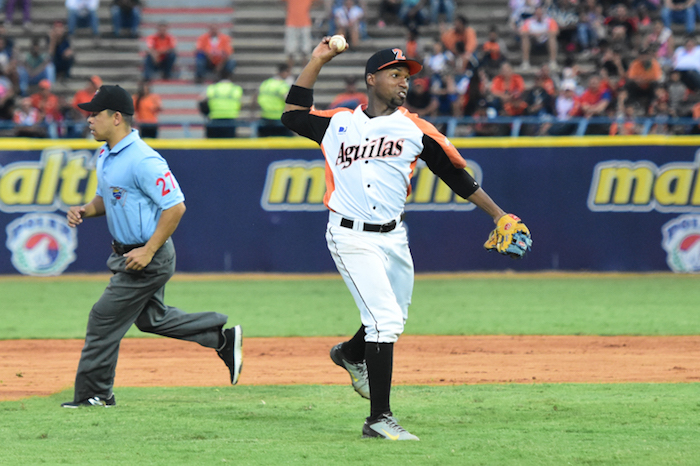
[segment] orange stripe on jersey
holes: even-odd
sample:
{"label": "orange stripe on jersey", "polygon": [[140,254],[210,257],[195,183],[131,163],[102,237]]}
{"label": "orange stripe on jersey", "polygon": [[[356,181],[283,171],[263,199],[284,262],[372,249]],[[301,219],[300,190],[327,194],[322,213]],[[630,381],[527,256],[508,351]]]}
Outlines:
{"label": "orange stripe on jersey", "polygon": [[422,132],[437,142],[444,151],[454,166],[461,169],[465,168],[467,164],[464,158],[459,153],[455,147],[450,143],[447,137],[442,134],[430,123],[420,118],[417,114],[411,113],[405,108],[401,107],[402,114],[415,123]]}
{"label": "orange stripe on jersey", "polygon": [[329,118],[336,114],[340,112],[347,111],[353,112],[353,110],[346,108],[342,107],[333,109],[325,110],[316,110],[316,109],[312,107],[310,111],[311,116],[312,115]]}
{"label": "orange stripe on jersey", "polygon": [[411,181],[414,173],[415,168],[418,162],[418,158],[416,158],[410,165],[411,170],[409,176],[409,183],[407,189],[407,193],[406,197],[410,196],[412,189]]}
{"label": "orange stripe on jersey", "polygon": [[321,143],[321,150],[324,155],[325,163],[325,176],[326,190],[323,198],[323,202],[326,207],[330,209],[329,204],[330,198],[335,189],[335,184],[332,171],[328,162],[328,158],[326,156],[326,152],[324,147]]}

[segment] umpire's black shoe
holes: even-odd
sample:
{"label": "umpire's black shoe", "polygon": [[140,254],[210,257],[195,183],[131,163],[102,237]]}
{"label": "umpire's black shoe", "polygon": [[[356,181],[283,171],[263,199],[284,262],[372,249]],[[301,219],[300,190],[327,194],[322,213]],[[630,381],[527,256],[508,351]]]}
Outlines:
{"label": "umpire's black shoe", "polygon": [[116,406],[114,394],[110,398],[106,399],[97,396],[88,398],[80,401],[75,402],[70,402],[62,403],[60,407],[67,408],[79,408],[84,406],[89,407],[95,406],[96,407],[107,407],[107,408]]}
{"label": "umpire's black shoe", "polygon": [[242,330],[240,324],[228,329],[222,331],[225,338],[225,342],[221,348],[217,350],[218,355],[226,364],[230,371],[231,383],[233,385],[237,384],[242,368]]}

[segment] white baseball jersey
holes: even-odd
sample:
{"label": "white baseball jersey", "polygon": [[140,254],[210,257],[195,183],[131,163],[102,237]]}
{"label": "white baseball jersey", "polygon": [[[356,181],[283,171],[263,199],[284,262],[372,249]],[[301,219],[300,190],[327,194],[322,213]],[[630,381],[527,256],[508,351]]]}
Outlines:
{"label": "white baseball jersey", "polygon": [[410,191],[410,180],[417,160],[426,149],[425,138],[429,138],[435,142],[431,150],[444,153],[455,168],[464,169],[466,162],[445,136],[439,133],[434,126],[401,107],[390,115],[371,118],[364,113],[360,106],[353,110],[342,108],[324,111],[311,110],[306,128],[292,127],[297,132],[314,140],[320,144],[326,160],[326,181],[327,191],[323,201],[329,209],[348,218],[381,225],[398,217],[403,211],[406,199]]}
{"label": "white baseball jersey", "polygon": [[330,211],[326,237],[329,250],[360,311],[368,342],[388,343],[395,342],[403,331],[412,294],[414,270],[405,227],[401,219],[406,199],[410,193],[412,172],[419,157],[458,194],[466,198],[478,189],[478,183],[464,170],[466,162],[446,137],[438,132],[434,126],[401,107],[389,115],[370,118],[360,106],[353,110],[342,108],[325,111],[299,110],[285,113],[281,121],[291,129],[319,143],[326,159],[326,191],[324,202]]}

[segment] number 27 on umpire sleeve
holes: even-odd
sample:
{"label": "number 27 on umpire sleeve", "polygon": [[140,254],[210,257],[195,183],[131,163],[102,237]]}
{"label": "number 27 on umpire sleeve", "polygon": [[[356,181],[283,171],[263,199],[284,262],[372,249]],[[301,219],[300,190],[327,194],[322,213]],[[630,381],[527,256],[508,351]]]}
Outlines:
{"label": "number 27 on umpire sleeve", "polygon": [[170,181],[170,186],[174,188],[175,182],[172,175],[170,171],[167,171],[163,177],[158,178],[156,182],[156,186],[162,185],[162,196],[164,196],[171,192],[171,188],[168,187],[168,183],[166,180],[167,177]]}

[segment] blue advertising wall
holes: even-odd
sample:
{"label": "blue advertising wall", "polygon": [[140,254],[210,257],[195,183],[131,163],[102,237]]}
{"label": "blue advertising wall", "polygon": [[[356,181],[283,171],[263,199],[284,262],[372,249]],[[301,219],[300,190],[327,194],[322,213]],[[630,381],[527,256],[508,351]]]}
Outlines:
{"label": "blue advertising wall", "polygon": [[[453,141],[468,162],[468,168],[500,207],[521,217],[533,232],[533,251],[519,261],[483,251],[482,245],[493,226],[491,219],[472,205],[457,198],[420,163],[416,169],[406,219],[417,272],[479,270],[585,270],[608,271],[700,271],[700,183],[698,175],[698,138],[640,138],[502,139]],[[335,270],[324,240],[327,212],[323,204],[323,162],[320,150],[311,143],[296,138],[261,141],[156,141],[152,145],[165,157],[186,195],[187,212],[173,238],[178,252],[178,271],[215,271],[323,272]],[[88,202],[94,192],[93,153],[99,144],[87,141],[49,141],[1,140],[0,153],[0,274],[56,275],[63,272],[104,271],[111,239],[104,219],[88,219],[77,229],[67,229],[64,218],[68,206]]]}

